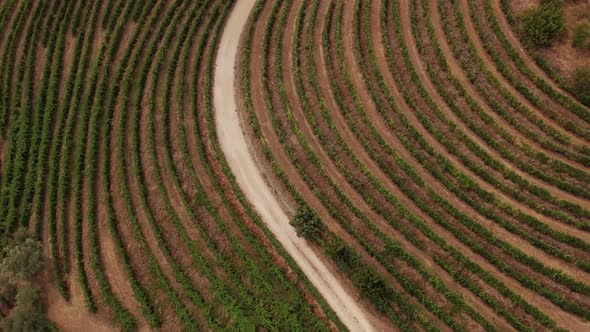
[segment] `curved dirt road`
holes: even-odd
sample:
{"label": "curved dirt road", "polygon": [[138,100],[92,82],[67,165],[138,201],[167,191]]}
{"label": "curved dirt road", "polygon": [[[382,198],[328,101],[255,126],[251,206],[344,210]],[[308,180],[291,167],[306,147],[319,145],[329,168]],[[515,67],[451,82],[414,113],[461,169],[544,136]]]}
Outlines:
{"label": "curved dirt road", "polygon": [[353,331],[373,331],[374,329],[366,312],[342,286],[337,279],[320,259],[303,240],[297,236],[295,231],[289,224],[289,218],[265,182],[260,171],[255,163],[247,144],[245,135],[241,128],[237,110],[234,90],[235,68],[236,58],[241,34],[256,0],[241,0],[236,2],[224,29],[218,51],[215,70],[214,91],[215,118],[218,137],[223,151],[231,169],[241,188],[257,210],[265,223],[300,267],[305,274],[326,300],[346,327]]}

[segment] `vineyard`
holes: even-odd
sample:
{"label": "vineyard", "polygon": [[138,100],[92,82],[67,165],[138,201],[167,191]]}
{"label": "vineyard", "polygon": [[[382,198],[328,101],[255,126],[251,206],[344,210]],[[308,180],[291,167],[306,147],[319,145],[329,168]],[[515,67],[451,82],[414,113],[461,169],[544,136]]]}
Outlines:
{"label": "vineyard", "polygon": [[[586,95],[543,58],[543,52],[526,40],[528,12],[514,16],[510,0],[206,0],[128,1],[2,0],[0,10],[0,331],[157,330],[169,331],[394,331],[590,331],[590,102],[590,66]],[[13,272],[35,266],[35,273]],[[580,46],[585,35],[575,32]],[[24,305],[26,297],[37,304]]]}

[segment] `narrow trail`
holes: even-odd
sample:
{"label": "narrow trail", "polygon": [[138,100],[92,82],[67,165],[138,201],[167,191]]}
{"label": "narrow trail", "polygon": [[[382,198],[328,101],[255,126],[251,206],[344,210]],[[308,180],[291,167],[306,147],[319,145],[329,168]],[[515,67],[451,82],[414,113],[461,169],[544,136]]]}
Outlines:
{"label": "narrow trail", "polygon": [[235,63],[241,34],[256,0],[244,0],[236,3],[230,15],[223,32],[218,51],[216,62],[214,88],[215,121],[220,144],[230,167],[244,193],[260,214],[265,223],[332,308],[346,327],[352,331],[373,331],[374,329],[368,317],[371,317],[344,288],[336,277],[312,250],[305,241],[297,236],[295,231],[289,224],[289,217],[283,210],[281,205],[266,183],[250,152],[245,135],[240,126],[235,97]]}

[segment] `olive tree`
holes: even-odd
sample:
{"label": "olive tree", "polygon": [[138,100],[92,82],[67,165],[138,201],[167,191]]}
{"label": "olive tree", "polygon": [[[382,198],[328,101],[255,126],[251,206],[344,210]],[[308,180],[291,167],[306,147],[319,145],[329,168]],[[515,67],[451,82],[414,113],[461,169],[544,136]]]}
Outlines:
{"label": "olive tree", "polygon": [[27,280],[38,272],[42,266],[42,252],[40,242],[30,238],[28,238],[22,242],[11,245],[4,249],[4,254],[1,262],[0,263],[0,279],[7,283],[13,284],[20,280]]}
{"label": "olive tree", "polygon": [[527,10],[524,14],[522,19],[523,25],[523,31],[527,40],[537,46],[541,46],[541,47],[550,45],[555,37],[564,31],[565,27],[565,16],[560,4],[558,1],[544,1],[537,7]]}
{"label": "olive tree", "polygon": [[16,305],[12,310],[9,317],[3,320],[0,324],[0,328],[2,331],[11,332],[45,331],[47,328],[47,322],[42,313],[41,292],[38,286],[34,285],[27,285],[20,288],[16,296]]}
{"label": "olive tree", "polygon": [[43,312],[40,288],[31,282],[31,278],[40,271],[42,267],[43,257],[41,243],[31,238],[27,238],[25,232],[17,232],[10,241],[3,243],[4,248],[0,253],[0,304],[10,308],[10,314],[0,321],[0,330],[9,332],[42,331],[47,330],[48,322],[44,317]]}

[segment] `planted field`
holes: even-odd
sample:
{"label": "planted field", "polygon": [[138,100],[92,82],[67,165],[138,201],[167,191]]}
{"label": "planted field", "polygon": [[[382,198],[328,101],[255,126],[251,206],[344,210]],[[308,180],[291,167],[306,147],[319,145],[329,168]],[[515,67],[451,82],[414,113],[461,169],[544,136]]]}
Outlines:
{"label": "planted field", "polygon": [[37,284],[44,302],[37,310],[47,317],[26,328],[73,330],[240,330],[307,331],[340,330],[579,331],[590,330],[590,110],[569,86],[546,71],[520,43],[506,3],[498,0],[390,0],[88,1],[0,1],[0,234],[1,281],[24,229],[30,238],[42,244],[43,268],[33,279],[0,286],[0,329],[16,330],[22,316],[22,284]]}

